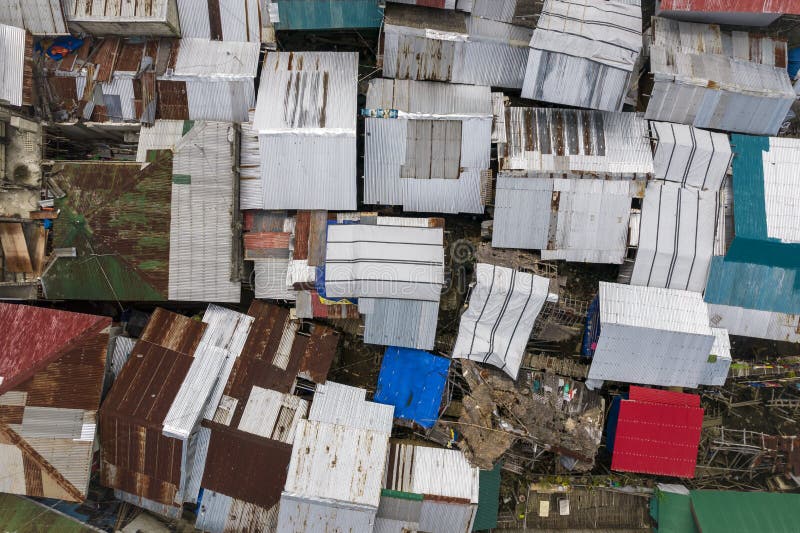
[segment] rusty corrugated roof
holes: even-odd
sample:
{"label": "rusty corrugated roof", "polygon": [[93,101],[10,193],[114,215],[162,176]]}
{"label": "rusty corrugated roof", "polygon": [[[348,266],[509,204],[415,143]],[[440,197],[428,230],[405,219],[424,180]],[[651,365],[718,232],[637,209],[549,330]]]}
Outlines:
{"label": "rusty corrugated roof", "polygon": [[278,503],[286,478],[292,450],[292,445],[265,438],[205,420],[204,426],[212,429],[211,437],[201,487],[268,509]]}

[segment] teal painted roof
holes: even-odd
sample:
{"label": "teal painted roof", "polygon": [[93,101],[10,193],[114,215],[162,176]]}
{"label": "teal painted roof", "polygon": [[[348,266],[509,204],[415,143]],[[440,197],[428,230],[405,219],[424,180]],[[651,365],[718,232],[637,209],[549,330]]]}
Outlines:
{"label": "teal painted roof", "polygon": [[485,470],[481,470],[479,474],[479,502],[478,507],[473,525],[473,531],[481,531],[496,528],[499,506],[501,475],[501,463],[497,463],[492,471]]}
{"label": "teal painted roof", "polygon": [[800,274],[797,269],[786,268],[750,263],[742,263],[730,261],[721,257],[713,257],[704,299],[709,303],[766,311],[791,314],[800,313]]}
{"label": "teal painted roof", "polygon": [[279,22],[274,25],[277,30],[315,30],[338,29],[379,28],[383,19],[383,9],[379,7],[379,0],[279,0],[277,4],[279,9]]}
{"label": "teal painted roof", "polygon": [[800,530],[800,494],[788,494],[753,492],[717,491],[691,491],[691,503],[694,516],[700,531],[704,533],[794,533]]}
{"label": "teal painted roof", "polygon": [[650,502],[651,512],[651,517],[656,521],[657,525],[654,529],[655,533],[698,533],[691,511],[691,501],[689,495],[656,490]]}

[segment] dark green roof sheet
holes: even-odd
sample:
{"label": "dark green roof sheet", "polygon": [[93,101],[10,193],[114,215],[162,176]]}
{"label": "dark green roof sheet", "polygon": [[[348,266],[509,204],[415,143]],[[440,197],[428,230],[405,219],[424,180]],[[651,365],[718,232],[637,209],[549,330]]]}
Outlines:
{"label": "dark green roof sheet", "polygon": [[479,502],[477,511],[473,526],[473,531],[479,531],[491,529],[497,527],[497,521],[499,504],[501,477],[501,463],[497,463],[492,471],[481,470],[479,474]]}
{"label": "dark green roof sheet", "polygon": [[49,509],[45,506],[24,498],[8,494],[0,494],[0,531],[5,532],[25,533],[42,532],[75,533],[92,532],[96,531],[69,517]]}
{"label": "dark green roof sheet", "polygon": [[692,511],[700,533],[795,533],[800,531],[800,494],[789,494],[754,492],[716,491],[691,491]]}
{"label": "dark green roof sheet", "polygon": [[691,501],[689,495],[657,490],[651,500],[651,515],[657,523],[655,530],[656,533],[698,533],[691,511]]}
{"label": "dark green roof sheet", "polygon": [[168,298],[170,221],[172,180],[172,153],[163,150],[144,168],[138,163],[99,162],[95,163],[59,163],[54,168],[54,179],[67,195],[55,202],[61,213],[54,222],[53,243],[54,248],[76,248],[77,257],[59,257],[52,263],[43,276],[44,291],[47,298],[137,301],[162,301]]}

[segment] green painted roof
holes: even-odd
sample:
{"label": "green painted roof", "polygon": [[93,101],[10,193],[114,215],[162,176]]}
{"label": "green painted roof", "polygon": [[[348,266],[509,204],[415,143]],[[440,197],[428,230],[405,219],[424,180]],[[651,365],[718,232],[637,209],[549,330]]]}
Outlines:
{"label": "green painted roof", "polygon": [[657,490],[651,500],[651,515],[657,523],[655,530],[656,533],[698,533],[691,511],[691,501],[689,495],[675,493]]}
{"label": "green painted roof", "polygon": [[691,505],[700,533],[795,533],[800,531],[800,494],[788,494],[756,492],[714,491],[691,491]]}
{"label": "green painted roof", "polygon": [[0,531],[5,532],[25,533],[42,532],[75,533],[94,532],[95,530],[87,527],[75,520],[60,513],[55,512],[42,505],[21,497],[8,494],[0,494]]}
{"label": "green painted roof", "polygon": [[491,529],[496,527],[498,514],[500,493],[501,475],[501,463],[497,463],[492,471],[485,470],[481,470],[479,474],[479,502],[477,511],[473,526],[473,531],[479,531]]}
{"label": "green painted roof", "polygon": [[170,221],[172,180],[172,153],[167,151],[157,153],[152,163],[141,169],[140,163],[96,162],[68,162],[56,164],[53,170],[54,179],[67,195],[55,202],[61,213],[54,222],[53,233],[53,248],[76,248],[77,257],[59,257],[48,268],[42,278],[46,297],[53,299],[76,299],[138,301],[162,301],[168,298]]}

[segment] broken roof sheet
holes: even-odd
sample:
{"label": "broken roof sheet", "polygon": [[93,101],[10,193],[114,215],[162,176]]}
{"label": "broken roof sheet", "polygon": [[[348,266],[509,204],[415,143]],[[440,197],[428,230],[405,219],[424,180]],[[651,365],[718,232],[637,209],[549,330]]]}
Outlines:
{"label": "broken roof sheet", "polygon": [[25,30],[12,26],[0,24],[0,102],[4,102],[13,106],[23,106],[23,86],[25,55]]}
{"label": "broken roof sheet", "polygon": [[549,279],[503,267],[480,263],[476,267],[477,285],[472,289],[469,307],[462,316],[458,335],[453,352],[453,358],[465,358],[494,365],[516,379],[533,325],[549,294]]}
{"label": "broken roof sheet", "polygon": [[638,250],[630,283],[634,285],[669,288],[700,292],[704,291],[713,252],[717,210],[717,196],[714,192],[680,187],[677,183],[648,183],[642,207]]}
{"label": "broken roof sheet", "polygon": [[616,428],[612,461],[613,470],[692,478],[694,475],[704,411],[700,406],[700,396],[631,386],[629,399],[621,401],[619,416]]}
{"label": "broken roof sheet", "polygon": [[719,191],[733,157],[733,155],[727,134],[703,130],[687,125],[658,122],[652,122],[651,127],[657,143],[653,159],[655,179],[678,183],[682,186],[713,191]]}
{"label": "broken roof sheet", "polygon": [[444,281],[443,228],[389,226],[358,224],[329,224],[328,229],[327,246],[325,262],[325,292],[328,297],[367,297],[438,301]]}
{"label": "broken roof sheet", "polygon": [[529,99],[609,111],[621,111],[633,71],[642,47],[642,11],[640,6],[614,0],[597,3],[590,0],[546,0],[532,37],[522,96]]}
{"label": "broken roof sheet", "polygon": [[356,208],[356,104],[358,57],[356,53],[318,52],[267,52],[262,73],[253,127],[258,133],[260,145],[262,193],[260,203],[252,202],[250,208],[273,209],[313,209],[352,210]]}
{"label": "broken roof sheet", "polygon": [[621,180],[528,178],[505,174],[497,178],[492,246],[500,248],[542,249],[542,259],[622,264],[626,251],[632,198],[639,196],[644,183],[640,181]]}
{"label": "broken roof sheet", "polygon": [[374,402],[393,405],[395,418],[412,421],[425,428],[431,428],[437,420],[450,365],[449,359],[418,350],[388,347],[383,357],[374,398]]}
{"label": "broken roof sheet", "polygon": [[646,119],[691,124],[697,127],[756,134],[775,134],[783,122],[795,96],[787,71],[787,45],[784,41],[745,32],[721,32],[718,26],[675,21],[656,17],[649,33],[651,65],[655,83],[646,111]]}
{"label": "broken roof sheet", "polygon": [[566,173],[576,177],[585,176],[632,177],[653,174],[653,161],[647,122],[640,113],[612,113],[599,111],[524,107],[507,107],[505,111],[506,142],[498,147],[499,170],[525,170],[534,175],[555,175],[562,177]]}
{"label": "broken roof sheet", "polygon": [[[3,465],[3,475],[0,479],[0,491],[26,495],[81,502],[88,494],[96,421],[105,371],[111,320],[108,318],[20,305],[0,304],[0,320],[5,325],[0,337],[0,350],[3,354],[0,388],[0,438],[4,444],[0,446],[0,461]],[[23,344],[26,352],[23,358],[19,351]]]}

